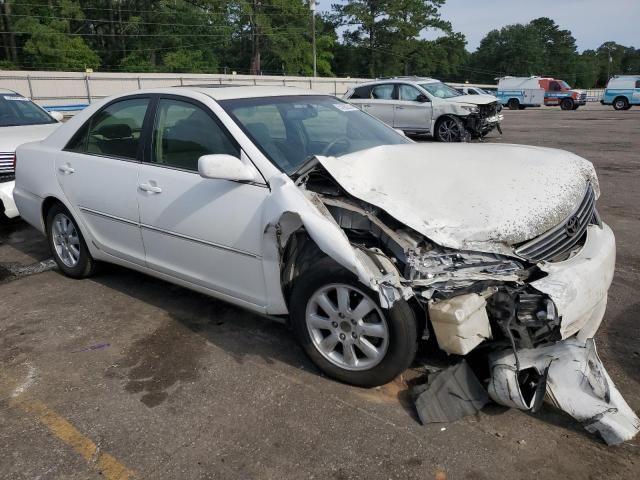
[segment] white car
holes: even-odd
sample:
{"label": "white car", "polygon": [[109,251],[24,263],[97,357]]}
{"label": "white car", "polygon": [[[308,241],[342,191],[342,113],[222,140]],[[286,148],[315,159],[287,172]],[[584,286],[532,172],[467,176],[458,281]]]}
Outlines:
{"label": "white car", "polygon": [[[267,315],[286,317],[307,355],[328,376],[363,387],[387,383],[412,363],[419,341],[429,338],[448,354],[463,356],[473,351],[492,353],[488,359],[494,373],[488,388],[495,401],[528,409],[539,405],[547,382],[554,398],[577,418],[593,417],[589,428],[615,432],[615,440],[635,435],[634,416],[611,382],[590,345],[603,317],[615,262],[615,236],[595,211],[600,187],[590,162],[564,151],[513,145],[417,144],[349,104],[331,96],[284,87],[162,88],[113,97],[82,111],[44,141],[21,146],[17,153],[17,183],[14,195],[23,218],[46,235],[59,269],[75,279],[92,274],[96,261],[114,262]],[[585,363],[578,379],[576,367],[549,366],[551,357]],[[582,380],[594,370],[594,385]]]}
{"label": "white car", "polygon": [[356,85],[347,91],[344,98],[364,111],[378,118],[387,124],[409,135],[420,135],[427,134],[442,142],[459,142],[471,138],[483,137],[495,129],[500,130],[500,123],[503,119],[497,99],[491,95],[481,95],[467,96],[437,79],[418,77],[395,77]]}
{"label": "white car", "polygon": [[24,143],[40,140],[46,137],[57,128],[62,117],[59,113],[49,113],[26,98],[13,91],[0,89],[0,217],[11,218],[18,216],[18,211],[13,200],[15,151],[18,146]]}

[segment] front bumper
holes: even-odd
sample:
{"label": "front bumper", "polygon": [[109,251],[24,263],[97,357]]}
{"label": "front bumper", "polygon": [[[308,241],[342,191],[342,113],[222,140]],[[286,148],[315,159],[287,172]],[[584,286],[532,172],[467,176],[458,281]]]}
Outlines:
{"label": "front bumper", "polygon": [[[534,349],[506,350],[492,354],[490,358],[491,378],[488,388],[489,394],[493,400],[500,404],[525,410],[529,410],[540,404],[546,391],[555,405],[582,423],[587,431],[600,434],[607,444],[612,445],[631,440],[640,430],[640,420],[627,404],[607,373],[597,353],[593,338],[583,341],[573,338],[547,346]],[[539,385],[532,394],[528,384],[522,384],[522,377],[530,379],[532,370],[539,374]]]}
{"label": "front bumper", "polygon": [[545,278],[530,283],[533,287],[549,296],[555,304],[561,318],[560,331],[562,338],[565,339],[577,334],[579,339],[583,341],[594,336],[601,323],[606,307],[608,290],[614,276],[616,251],[614,233],[604,222],[602,226],[590,225],[587,229],[587,238],[584,246],[575,256],[563,262],[539,264],[540,269],[548,274]]}
{"label": "front bumper", "polygon": [[18,210],[14,201],[13,194],[14,187],[15,185],[15,181],[6,182],[0,183],[0,201],[4,208],[4,212],[0,211],[0,213],[4,213],[5,217],[12,218],[19,216]]}

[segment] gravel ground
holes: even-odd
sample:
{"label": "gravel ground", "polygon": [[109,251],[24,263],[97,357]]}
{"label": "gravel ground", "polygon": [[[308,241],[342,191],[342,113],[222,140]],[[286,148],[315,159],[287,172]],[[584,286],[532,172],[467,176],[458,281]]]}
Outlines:
{"label": "gravel ground", "polygon": [[[322,377],[301,352],[285,327],[226,304],[140,274],[110,265],[92,279],[74,282],[55,271],[42,236],[22,222],[0,226],[0,479],[164,478],[282,479],[418,478],[423,479],[640,478],[639,440],[609,448],[566,415],[546,404],[537,416],[489,405],[479,415],[444,425],[420,426],[411,407],[403,378],[378,389],[364,390],[343,385]],[[618,237],[617,269],[604,322],[597,337],[600,355],[609,372],[631,407],[640,412],[640,255],[637,250],[640,231],[640,107],[623,113],[595,105],[568,112],[547,108],[505,112],[504,135],[492,134],[486,141],[537,145],[567,149],[595,163],[603,191],[598,208]]]}

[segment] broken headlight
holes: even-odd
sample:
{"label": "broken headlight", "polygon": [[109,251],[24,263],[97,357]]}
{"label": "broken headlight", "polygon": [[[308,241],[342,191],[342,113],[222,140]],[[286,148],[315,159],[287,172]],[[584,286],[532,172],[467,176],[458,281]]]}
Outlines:
{"label": "broken headlight", "polygon": [[442,289],[460,288],[478,281],[487,280],[493,280],[519,282],[527,276],[523,265],[515,259],[495,254],[475,252],[457,251],[440,248],[434,248],[426,251],[421,250],[408,253],[405,274],[405,278],[412,281],[414,286],[429,286],[444,283],[448,285],[440,285]]}
{"label": "broken headlight", "polygon": [[479,108],[476,106],[470,106],[462,105],[461,108],[471,113],[477,113],[479,112]]}

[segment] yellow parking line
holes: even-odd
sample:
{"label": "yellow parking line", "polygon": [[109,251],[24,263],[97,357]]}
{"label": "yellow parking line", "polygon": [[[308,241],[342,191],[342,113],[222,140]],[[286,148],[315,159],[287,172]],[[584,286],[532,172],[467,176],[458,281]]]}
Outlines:
{"label": "yellow parking line", "polygon": [[13,406],[35,416],[52,434],[71,447],[79,454],[93,467],[100,471],[107,480],[132,480],[136,478],[135,474],[110,454],[101,452],[93,441],[76,429],[71,423],[41,402],[37,400],[11,401]]}

